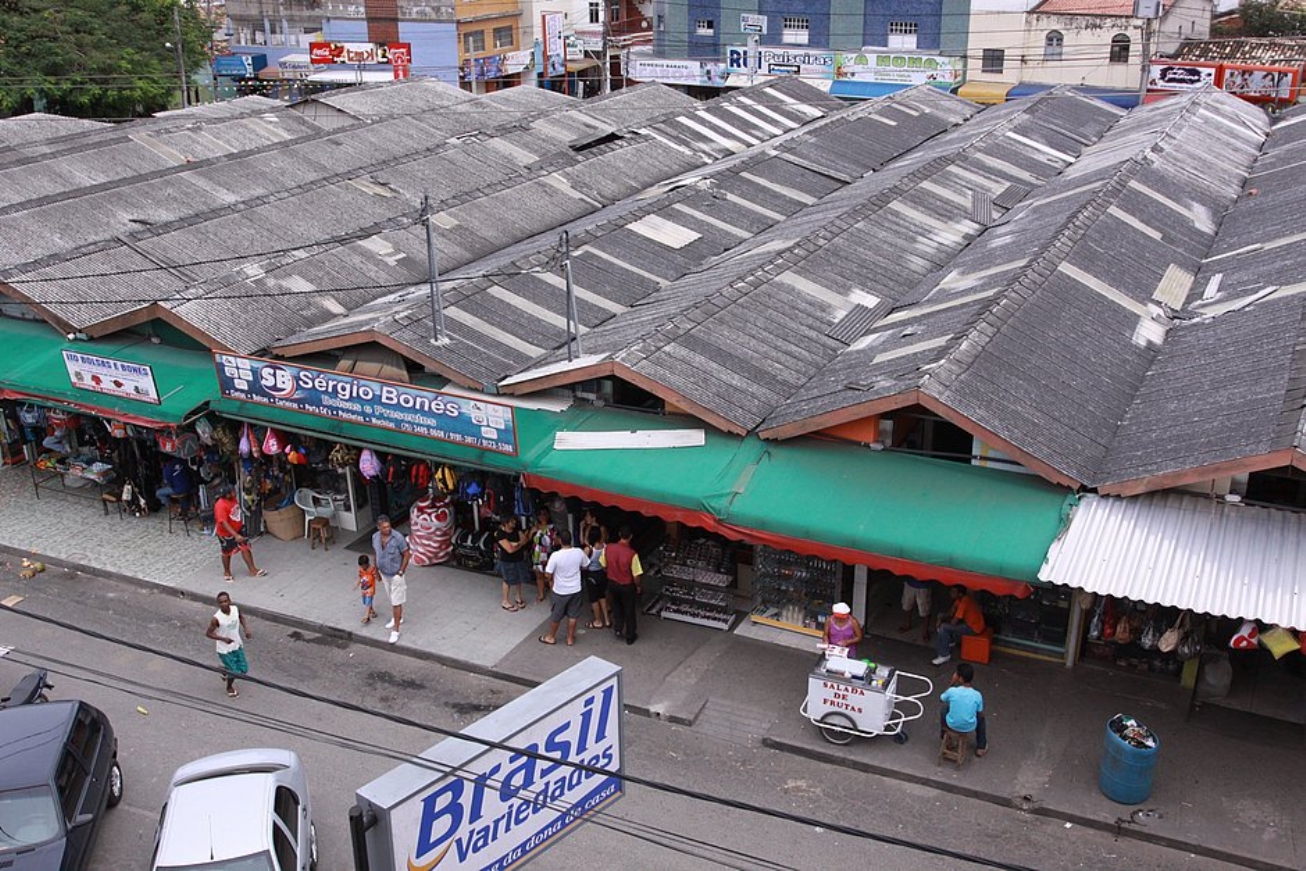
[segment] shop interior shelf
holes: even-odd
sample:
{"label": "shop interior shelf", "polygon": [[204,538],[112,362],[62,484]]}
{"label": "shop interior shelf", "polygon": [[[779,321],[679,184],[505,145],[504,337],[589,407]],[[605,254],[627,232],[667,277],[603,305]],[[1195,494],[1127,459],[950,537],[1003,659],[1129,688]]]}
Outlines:
{"label": "shop interior shelf", "polygon": [[727,612],[717,615],[692,614],[679,610],[676,605],[669,603],[661,609],[660,614],[662,618],[725,630],[730,630],[736,617],[733,613]]}

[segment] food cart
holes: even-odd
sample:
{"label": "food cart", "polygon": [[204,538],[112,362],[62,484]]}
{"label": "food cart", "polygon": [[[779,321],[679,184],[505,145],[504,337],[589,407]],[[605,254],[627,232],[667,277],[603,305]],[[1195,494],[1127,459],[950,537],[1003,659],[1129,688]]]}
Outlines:
{"label": "food cart", "polygon": [[[818,727],[826,741],[840,745],[848,744],[854,736],[867,737],[890,734],[898,744],[906,743],[908,736],[903,725],[924,715],[923,700],[933,692],[933,681],[923,676],[906,673],[885,664],[847,658],[845,648],[828,647],[808,676],[807,695],[799,712]],[[909,689],[913,692],[900,692],[900,687]]]}

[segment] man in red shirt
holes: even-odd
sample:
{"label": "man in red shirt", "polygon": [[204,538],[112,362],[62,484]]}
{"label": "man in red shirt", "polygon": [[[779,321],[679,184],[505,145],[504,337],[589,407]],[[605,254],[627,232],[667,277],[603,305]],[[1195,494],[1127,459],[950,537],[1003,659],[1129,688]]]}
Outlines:
{"label": "man in red shirt", "polygon": [[233,553],[240,552],[252,578],[266,576],[267,572],[258,568],[255,564],[248,539],[243,535],[243,518],[240,505],[231,485],[223,485],[214,504],[215,533],[219,540],[225,581],[229,582],[233,580],[231,572],[231,558]]}
{"label": "man in red shirt", "polygon": [[964,586],[953,586],[950,591],[953,601],[949,614],[939,619],[937,641],[937,655],[931,662],[936,666],[942,665],[951,659],[951,648],[965,635],[979,635],[985,631],[985,623],[981,609]]}
{"label": "man in red shirt", "polygon": [[601,558],[601,563],[606,571],[608,582],[608,591],[611,601],[611,615],[613,628],[617,638],[624,638],[628,645],[634,644],[637,638],[636,616],[639,596],[642,592],[642,568],[638,555],[630,544],[633,534],[628,526],[623,526],[619,532],[619,541],[606,547]]}

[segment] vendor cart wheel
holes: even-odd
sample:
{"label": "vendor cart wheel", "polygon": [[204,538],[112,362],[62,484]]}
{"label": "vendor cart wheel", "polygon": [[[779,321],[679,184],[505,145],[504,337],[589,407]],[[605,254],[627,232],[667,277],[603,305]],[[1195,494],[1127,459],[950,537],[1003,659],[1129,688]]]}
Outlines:
{"label": "vendor cart wheel", "polygon": [[893,739],[896,744],[902,745],[907,743],[909,739],[907,732],[905,731],[900,731],[893,736]]}
{"label": "vendor cart wheel", "polygon": [[[818,726],[825,740],[836,745],[845,745],[851,742],[854,735],[850,732],[839,729],[856,729],[855,724],[849,716],[840,713],[830,712],[821,717]],[[822,724],[827,724],[836,728],[829,728]]]}

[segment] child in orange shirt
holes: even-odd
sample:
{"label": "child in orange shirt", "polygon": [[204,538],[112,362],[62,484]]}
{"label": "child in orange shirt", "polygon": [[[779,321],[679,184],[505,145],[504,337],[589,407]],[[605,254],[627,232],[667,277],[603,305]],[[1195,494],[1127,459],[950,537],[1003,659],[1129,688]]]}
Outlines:
{"label": "child in orange shirt", "polygon": [[365,609],[365,614],[361,624],[368,624],[373,617],[378,616],[373,608],[373,604],[378,577],[378,572],[375,566],[370,565],[369,556],[361,555],[358,559],[358,579],[354,588],[361,590],[362,603]]}

